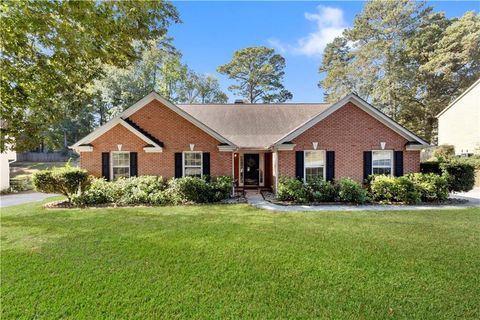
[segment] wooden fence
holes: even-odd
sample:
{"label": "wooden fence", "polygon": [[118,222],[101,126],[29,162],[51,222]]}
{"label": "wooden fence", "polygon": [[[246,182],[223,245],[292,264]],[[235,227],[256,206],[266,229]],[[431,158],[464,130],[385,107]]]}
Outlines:
{"label": "wooden fence", "polygon": [[22,153],[17,153],[17,161],[30,162],[66,162],[71,158],[75,158],[75,155],[73,153],[55,152],[50,152],[46,153],[40,152],[26,152]]}

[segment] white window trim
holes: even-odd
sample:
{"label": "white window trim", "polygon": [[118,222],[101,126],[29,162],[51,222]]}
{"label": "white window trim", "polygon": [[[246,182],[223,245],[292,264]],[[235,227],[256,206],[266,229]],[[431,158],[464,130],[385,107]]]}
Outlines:
{"label": "white window trim", "polygon": [[[306,170],[307,169],[306,162],[306,152],[323,152],[324,163],[323,168],[323,180],[326,180],[326,150],[315,150],[311,149],[313,150],[304,150],[304,168],[303,177],[304,183],[307,183]],[[308,167],[311,168],[318,168],[316,167]]]}
{"label": "white window trim", "polygon": [[[185,172],[185,154],[188,153],[199,153],[200,155],[200,161],[201,177],[203,177],[203,151],[183,151],[182,154],[182,177],[186,177]],[[186,166],[188,167],[192,167],[196,168],[199,166]]]}
{"label": "white window trim", "polygon": [[[372,154],[371,173],[373,175],[374,166],[373,163],[373,152],[390,152],[391,156],[390,177],[394,175],[394,150],[381,150],[375,149],[377,150],[371,150]],[[375,166],[378,168],[389,168],[386,166]]]}
{"label": "white window trim", "polygon": [[110,176],[112,180],[112,182],[115,178],[113,174],[114,165],[113,164],[113,154],[127,154],[129,155],[128,160],[129,162],[128,166],[116,166],[114,167],[123,168],[128,167],[128,171],[129,173],[128,177],[131,177],[130,166],[130,151],[113,151],[111,152],[110,153]]}

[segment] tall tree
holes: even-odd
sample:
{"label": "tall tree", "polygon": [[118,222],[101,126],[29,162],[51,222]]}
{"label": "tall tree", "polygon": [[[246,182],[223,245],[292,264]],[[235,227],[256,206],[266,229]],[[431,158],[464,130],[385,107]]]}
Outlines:
{"label": "tall tree", "polygon": [[210,104],[213,103],[226,103],[228,99],[227,95],[221,90],[220,85],[218,79],[211,75],[204,75],[198,74],[193,71],[189,71],[187,75],[187,79],[184,84],[182,91],[183,93],[182,98],[183,102],[190,103]]}
{"label": "tall tree", "polygon": [[436,129],[436,114],[480,76],[479,61],[480,35],[479,16],[472,13],[466,13],[462,18],[449,20],[443,13],[436,13],[422,2],[400,1],[381,1],[373,0],[366,4],[361,14],[356,17],[353,27],[344,31],[343,35],[326,46],[320,71],[327,74],[319,85],[325,89],[327,99],[331,101],[353,91],[372,103],[387,114],[427,140],[434,141]]}
{"label": "tall tree", "polygon": [[2,76],[0,82],[1,107],[0,116],[8,125],[1,132],[0,149],[4,149],[5,143],[15,143],[18,150],[27,149],[37,144],[42,132],[51,124],[61,122],[77,103],[84,100],[87,85],[102,76],[102,66],[106,64],[125,67],[139,56],[133,44],[134,39],[144,44],[151,39],[155,39],[165,34],[170,23],[179,21],[177,11],[173,5],[164,1],[135,2],[131,1],[67,1],[51,0],[49,1],[4,1],[0,3],[1,17],[0,21],[1,37],[1,48],[0,52]]}
{"label": "tall tree", "polygon": [[139,59],[127,68],[123,68],[112,66],[104,66],[105,77],[99,80],[94,81],[94,85],[89,88],[93,98],[93,109],[98,115],[99,124],[103,124],[112,117],[121,112],[152,91],[156,91],[161,95],[173,102],[181,102],[181,88],[187,76],[187,67],[180,62],[181,57],[180,53],[172,46],[170,38],[162,37],[151,41],[144,47]]}
{"label": "tall tree", "polygon": [[248,47],[235,52],[230,62],[217,68],[218,72],[226,75],[231,79],[235,80],[237,84],[229,86],[229,90],[233,92],[237,95],[246,98],[250,103],[265,102],[263,103],[279,102],[283,102],[293,98],[293,94],[284,88],[283,81],[285,65],[285,60],[280,54],[276,54],[274,49],[263,47]]}

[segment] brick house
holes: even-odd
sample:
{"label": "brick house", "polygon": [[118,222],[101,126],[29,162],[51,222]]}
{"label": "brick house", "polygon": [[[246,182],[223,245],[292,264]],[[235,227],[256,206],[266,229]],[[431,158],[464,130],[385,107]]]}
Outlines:
{"label": "brick house", "polygon": [[153,92],[72,146],[80,155],[80,166],[96,176],[108,179],[141,175],[158,175],[168,178],[185,176],[222,175],[233,176],[238,187],[275,187],[279,176],[297,177],[306,181],[318,177],[330,180],[348,177],[361,181],[374,172],[395,175],[419,171],[420,159],[420,150],[428,144],[354,94],[349,95],[334,104],[252,104],[240,103],[221,105],[175,105]]}

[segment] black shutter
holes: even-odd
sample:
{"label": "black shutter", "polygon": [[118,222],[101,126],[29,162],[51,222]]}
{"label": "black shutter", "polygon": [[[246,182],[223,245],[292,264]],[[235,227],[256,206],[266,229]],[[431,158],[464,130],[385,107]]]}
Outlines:
{"label": "black shutter", "polygon": [[102,152],[102,161],[102,177],[106,179],[108,182],[110,179],[110,153],[108,152]]}
{"label": "black shutter", "polygon": [[367,177],[372,174],[372,152],[370,151],[364,151],[363,157],[364,163],[364,178],[365,180],[369,178]]}
{"label": "black shutter", "polygon": [[183,176],[182,167],[182,154],[181,152],[179,153],[175,153],[175,163],[174,161],[175,167],[175,178],[180,178]]}
{"label": "black shutter", "polygon": [[333,151],[327,151],[326,154],[326,180],[329,181],[333,181],[335,178],[335,152]]}
{"label": "black shutter", "polygon": [[137,152],[130,152],[130,176],[135,177],[138,175],[138,157]]}
{"label": "black shutter", "polygon": [[397,176],[402,176],[404,172],[403,167],[403,151],[395,151],[394,154],[394,175]]}
{"label": "black shutter", "polygon": [[208,175],[209,177],[210,173],[210,153],[206,152],[204,152],[202,156],[202,164],[203,170],[202,174],[205,175],[203,176]]}
{"label": "black shutter", "polygon": [[296,178],[302,180],[304,179],[304,152],[302,151],[296,151]]}

